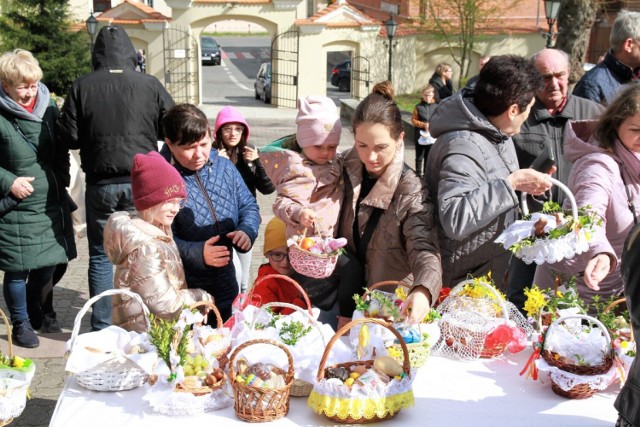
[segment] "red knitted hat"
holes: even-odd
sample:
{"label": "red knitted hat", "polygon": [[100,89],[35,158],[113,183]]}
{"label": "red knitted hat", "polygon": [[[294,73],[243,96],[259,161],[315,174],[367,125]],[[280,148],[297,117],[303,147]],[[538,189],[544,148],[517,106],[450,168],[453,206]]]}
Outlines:
{"label": "red knitted hat", "polygon": [[142,211],[169,200],[177,198],[187,198],[185,186],[182,178],[177,170],[171,165],[157,152],[151,152],[147,154],[135,154],[131,174],[132,191],[136,210]]}

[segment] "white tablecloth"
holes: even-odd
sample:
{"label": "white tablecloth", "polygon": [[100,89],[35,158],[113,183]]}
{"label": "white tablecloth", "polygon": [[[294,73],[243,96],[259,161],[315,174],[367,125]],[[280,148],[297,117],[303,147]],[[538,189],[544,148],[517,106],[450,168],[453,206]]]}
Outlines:
{"label": "white tablecloth", "polygon": [[[394,419],[384,422],[385,426],[410,426],[455,427],[466,426],[489,427],[515,426],[524,427],[562,427],[613,426],[617,418],[613,403],[620,389],[619,385],[615,384],[591,398],[583,400],[568,400],[553,393],[549,382],[527,380],[518,375],[530,353],[525,351],[516,355],[508,355],[500,359],[465,362],[433,357],[419,370],[414,384],[415,406],[401,411]],[[71,377],[63,389],[49,427],[122,427],[126,426],[147,427],[174,427],[178,425],[203,426],[207,425],[224,426],[248,424],[236,418],[232,407],[194,417],[180,418],[157,415],[151,412],[142,399],[144,388],[123,392],[94,392],[81,388]],[[307,398],[291,398],[290,411],[286,418],[269,423],[273,426],[322,425],[335,425],[324,417],[316,414],[306,406]]]}

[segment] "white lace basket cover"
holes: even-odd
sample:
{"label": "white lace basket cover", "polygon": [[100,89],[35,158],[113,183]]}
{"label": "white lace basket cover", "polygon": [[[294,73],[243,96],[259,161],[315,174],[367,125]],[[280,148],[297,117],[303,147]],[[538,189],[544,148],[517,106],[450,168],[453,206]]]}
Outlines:
{"label": "white lace basket cover", "polygon": [[433,348],[432,354],[454,359],[471,360],[481,358],[487,337],[500,326],[507,324],[516,326],[523,330],[526,336],[534,332],[533,328],[520,312],[511,302],[504,300],[491,284],[480,283],[494,294],[495,298],[473,298],[458,294],[463,290],[465,285],[474,283],[472,279],[461,282],[452,289],[449,295],[436,309],[441,315],[440,326],[440,338]]}
{"label": "white lace basket cover", "polygon": [[[149,372],[136,362],[137,355],[127,355],[123,348],[106,349],[102,352],[96,352],[88,351],[83,343],[87,341],[91,335],[91,342],[99,342],[98,334],[105,334],[105,341],[107,336],[127,334],[135,339],[143,334],[124,331],[121,327],[111,326],[102,331],[94,332],[82,336],[78,336],[83,317],[94,303],[101,298],[114,295],[125,295],[135,300],[142,306],[147,328],[149,328],[149,311],[139,295],[125,289],[110,289],[88,300],[76,316],[70,339],[67,344],[67,362],[66,369],[75,375],[77,383],[87,389],[98,391],[120,391],[132,389],[142,385],[149,379]],[[151,356],[157,357],[154,350],[140,359],[147,359]],[[78,356],[72,353],[81,352],[84,360],[78,360]],[[78,366],[84,366],[84,369],[78,369]],[[117,339],[118,344],[122,344],[121,340]],[[72,360],[71,355],[76,356]]]}
{"label": "white lace basket cover", "polygon": [[[545,333],[549,334],[552,330],[561,331],[559,324],[569,319],[585,319],[597,324],[602,332],[601,339],[588,339],[582,342],[575,339],[576,328],[581,328],[580,323],[577,323],[563,334],[554,337],[548,335],[545,341],[545,348],[552,350],[560,354],[581,355],[580,358],[589,358],[588,363],[597,364],[601,362],[602,358],[598,351],[611,347],[611,340],[606,327],[596,319],[588,316],[580,315],[571,315],[558,318],[549,327]],[[604,390],[616,380],[619,373],[615,362],[606,373],[595,375],[584,375],[571,373],[551,365],[544,358],[540,358],[535,361],[537,369],[547,374],[539,376],[541,382],[548,378],[563,390],[568,392],[576,386],[584,384],[595,390]],[[550,337],[552,341],[546,345]]]}
{"label": "white lace basket cover", "polygon": [[229,381],[225,379],[222,387],[209,394],[197,396],[187,392],[175,392],[173,384],[162,383],[158,382],[152,386],[146,383],[145,388],[146,393],[143,397],[153,412],[171,416],[192,416],[232,406],[234,402],[233,393]]}
{"label": "white lace basket cover", "polygon": [[[0,426],[6,425],[22,413],[26,405],[28,389],[35,374],[35,364],[32,363],[29,367],[24,368],[13,368],[6,366],[0,367]],[[4,312],[0,308],[0,314],[7,328],[8,354],[9,359],[13,358],[13,346],[10,328],[10,324]]]}
{"label": "white lace basket cover", "polygon": [[[555,263],[565,259],[569,259],[588,250],[588,240],[587,230],[580,228],[563,236],[553,239],[546,237],[536,238],[532,245],[522,247],[513,254],[528,264],[535,263],[539,265],[545,263]],[[523,240],[534,236],[534,224],[542,217],[548,221],[544,231],[547,232],[563,224],[557,224],[554,216],[541,213],[533,213],[530,220],[518,220],[512,224],[496,239],[496,243],[501,243],[506,250]],[[551,177],[546,178],[564,191],[571,203],[573,221],[577,221],[578,215],[578,208],[572,192],[562,183]],[[521,193],[521,204],[522,214],[526,216],[529,212],[527,202],[527,193]]]}

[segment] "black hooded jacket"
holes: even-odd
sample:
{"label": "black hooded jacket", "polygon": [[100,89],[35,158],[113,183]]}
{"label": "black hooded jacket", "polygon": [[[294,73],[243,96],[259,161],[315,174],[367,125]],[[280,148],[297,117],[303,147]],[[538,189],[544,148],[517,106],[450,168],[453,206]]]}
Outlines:
{"label": "black hooded jacket", "polygon": [[137,53],[124,29],[118,26],[108,26],[101,29],[96,39],[92,56],[94,71],[76,80],[69,91],[58,122],[58,136],[69,149],[80,149],[81,164],[87,183],[100,184],[130,182],[130,172],[134,154],[157,151],[157,141],[162,140],[161,121],[164,113],[174,105],[172,98],[156,77],[135,71],[137,63]]}

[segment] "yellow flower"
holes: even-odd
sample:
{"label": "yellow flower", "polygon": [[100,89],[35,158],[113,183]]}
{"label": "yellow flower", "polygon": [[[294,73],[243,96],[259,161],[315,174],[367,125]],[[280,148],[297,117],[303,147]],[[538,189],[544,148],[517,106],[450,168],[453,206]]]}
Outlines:
{"label": "yellow flower", "polygon": [[395,293],[397,298],[405,302],[407,295],[404,288],[399,286],[399,287],[396,288]]}
{"label": "yellow flower", "polygon": [[14,356],[13,363],[13,367],[19,368],[23,368],[25,361],[26,360],[18,356]]}
{"label": "yellow flower", "polygon": [[532,317],[538,315],[547,304],[545,295],[536,284],[532,288],[524,290],[524,293],[527,298],[524,305],[524,309],[528,315]]}

